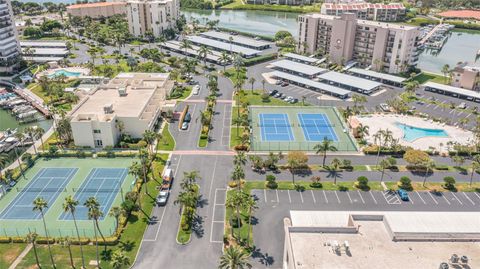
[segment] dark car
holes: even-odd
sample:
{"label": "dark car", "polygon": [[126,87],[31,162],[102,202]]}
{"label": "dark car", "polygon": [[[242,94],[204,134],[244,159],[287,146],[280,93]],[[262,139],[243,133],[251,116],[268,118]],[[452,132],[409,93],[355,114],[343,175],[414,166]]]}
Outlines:
{"label": "dark car", "polygon": [[280,85],[283,87],[285,87],[289,85],[289,83],[288,82],[284,82]]}
{"label": "dark car", "polygon": [[186,122],[190,122],[191,120],[191,114],[189,113],[187,113],[184,118],[185,123]]}
{"label": "dark car", "polygon": [[407,191],[403,190],[404,189],[399,189],[397,192],[400,197],[401,200],[405,201],[409,201],[409,197]]}
{"label": "dark car", "polygon": [[278,90],[274,90],[269,92],[271,93],[268,95],[273,96],[278,93]]}

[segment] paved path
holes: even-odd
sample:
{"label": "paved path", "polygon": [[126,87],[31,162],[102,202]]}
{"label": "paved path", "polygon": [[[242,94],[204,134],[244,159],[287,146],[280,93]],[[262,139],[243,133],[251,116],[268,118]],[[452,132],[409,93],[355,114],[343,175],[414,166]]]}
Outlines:
{"label": "paved path", "polygon": [[34,244],[28,244],[25,248],[20,254],[14,261],[10,266],[8,269],[15,269],[18,265],[29,252],[32,249],[33,245]]}

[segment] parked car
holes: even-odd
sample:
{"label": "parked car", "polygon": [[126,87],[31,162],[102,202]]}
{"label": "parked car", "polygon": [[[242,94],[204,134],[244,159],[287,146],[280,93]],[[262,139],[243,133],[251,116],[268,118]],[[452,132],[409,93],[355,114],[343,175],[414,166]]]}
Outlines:
{"label": "parked car", "polygon": [[291,100],[290,99],[289,103],[294,104],[298,102],[298,100],[299,99],[295,98]]}
{"label": "parked car", "polygon": [[169,191],[167,190],[161,190],[159,194],[156,199],[156,201],[159,206],[163,206],[167,203],[169,195]]}
{"label": "parked car", "polygon": [[401,200],[405,201],[409,201],[409,197],[407,191],[403,190],[404,189],[399,189],[397,192],[400,197]]}
{"label": "parked car", "polygon": [[464,102],[460,103],[461,104],[457,107],[461,109],[466,109],[467,107],[466,103]]}
{"label": "parked car", "polygon": [[184,118],[185,123],[186,122],[190,122],[191,120],[191,114],[187,112],[187,113]]}
{"label": "parked car", "polygon": [[294,99],[292,98],[294,97],[288,96],[283,100],[287,102],[288,102]]}
{"label": "parked car", "polygon": [[181,128],[181,130],[187,130],[188,128],[188,122],[183,122]]}
{"label": "parked car", "polygon": [[285,87],[289,85],[289,83],[288,82],[284,82],[280,85],[283,87]]}
{"label": "parked car", "polygon": [[287,96],[285,94],[281,93],[280,94],[279,99],[283,99],[282,100]]}
{"label": "parked car", "polygon": [[195,85],[194,87],[193,85],[192,91],[193,95],[198,95],[200,90],[200,85]]}
{"label": "parked car", "polygon": [[274,91],[270,91],[269,95],[272,96],[273,96],[278,93],[278,90],[272,90]]}
{"label": "parked car", "polygon": [[381,103],[380,106],[381,109],[386,112],[390,112],[391,111],[389,105],[385,103]]}
{"label": "parked car", "polygon": [[282,95],[282,93],[278,92],[273,96],[276,98],[280,98]]}
{"label": "parked car", "polygon": [[277,85],[281,85],[282,83],[282,81],[280,80],[278,80],[274,83]]}

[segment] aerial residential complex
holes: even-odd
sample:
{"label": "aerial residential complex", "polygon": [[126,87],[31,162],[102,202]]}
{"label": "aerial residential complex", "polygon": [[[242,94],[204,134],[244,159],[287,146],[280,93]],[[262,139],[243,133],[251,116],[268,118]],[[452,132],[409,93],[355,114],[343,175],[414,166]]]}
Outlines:
{"label": "aerial residential complex", "polygon": [[323,3],[321,9],[321,14],[332,15],[338,16],[344,13],[355,13],[358,19],[366,20],[385,21],[398,21],[403,20],[406,13],[406,9],[402,3],[377,4],[367,3],[341,3],[337,4],[333,3]]}
{"label": "aerial residential complex", "polygon": [[2,0],[0,3],[0,72],[12,72],[18,65],[20,53],[20,45],[19,45],[17,33],[15,28],[12,8],[10,0]]}
{"label": "aerial residential complex", "polygon": [[71,5],[66,7],[68,14],[72,16],[83,17],[89,17],[94,19],[98,19],[104,17],[109,17],[118,14],[126,14],[126,8],[125,2],[96,2],[92,3],[78,4]]}
{"label": "aerial residential complex", "polygon": [[331,61],[341,64],[345,64],[351,60],[358,62],[361,67],[367,67],[371,66],[373,70],[384,71],[390,73],[398,73],[404,71],[410,66],[415,66],[418,59],[417,43],[419,35],[419,31],[417,27],[407,26],[381,22],[362,20],[357,19],[354,13],[345,13],[340,16],[335,16],[320,14],[313,14],[301,15],[298,20],[299,32],[298,46],[300,50],[311,54],[317,52],[324,55],[329,55]]}
{"label": "aerial residential complex", "polygon": [[[136,138],[141,137],[145,130],[152,130],[160,114],[162,107],[165,103],[166,97],[173,87],[173,81],[169,80],[169,73],[121,73],[104,85],[101,85],[84,99],[73,109],[71,124],[75,145],[80,146],[96,147],[115,146],[118,142],[121,132]],[[119,127],[120,121],[124,128]]]}
{"label": "aerial residential complex", "polygon": [[480,91],[480,63],[472,63],[464,62],[458,64],[452,71],[452,86],[458,87],[462,88],[476,91]]}

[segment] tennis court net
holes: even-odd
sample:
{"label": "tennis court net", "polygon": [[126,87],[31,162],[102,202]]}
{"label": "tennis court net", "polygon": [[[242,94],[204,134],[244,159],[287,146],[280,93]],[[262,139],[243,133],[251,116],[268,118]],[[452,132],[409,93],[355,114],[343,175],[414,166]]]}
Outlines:
{"label": "tennis court net", "polygon": [[298,127],[329,127],[333,128],[337,125],[333,124],[300,124],[299,122]]}
{"label": "tennis court net", "polygon": [[94,193],[114,193],[122,191],[122,189],[120,188],[103,188],[99,189],[91,188],[72,188],[73,192],[77,192]]}
{"label": "tennis court net", "polygon": [[259,127],[275,127],[279,128],[284,127],[294,127],[294,124],[260,124],[260,123],[256,125]]}

